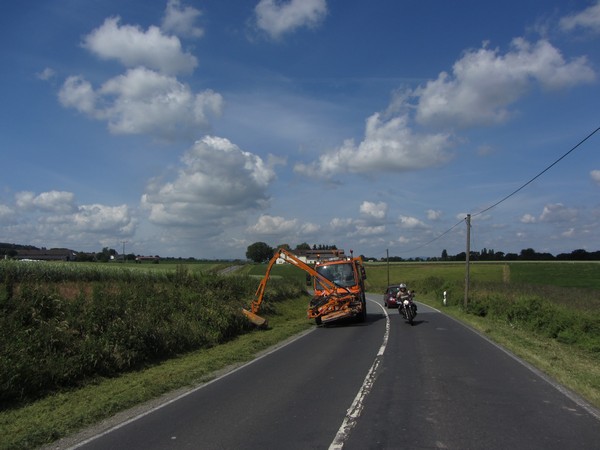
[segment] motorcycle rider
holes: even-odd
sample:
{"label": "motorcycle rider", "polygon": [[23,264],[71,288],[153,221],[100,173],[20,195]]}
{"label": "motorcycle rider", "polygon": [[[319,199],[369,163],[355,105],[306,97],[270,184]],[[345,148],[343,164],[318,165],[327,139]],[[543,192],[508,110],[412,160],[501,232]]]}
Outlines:
{"label": "motorcycle rider", "polygon": [[413,301],[414,297],[414,293],[410,291],[405,283],[401,283],[399,286],[399,289],[396,295],[398,306],[402,305],[405,299],[409,300],[415,316],[417,313],[417,306]]}

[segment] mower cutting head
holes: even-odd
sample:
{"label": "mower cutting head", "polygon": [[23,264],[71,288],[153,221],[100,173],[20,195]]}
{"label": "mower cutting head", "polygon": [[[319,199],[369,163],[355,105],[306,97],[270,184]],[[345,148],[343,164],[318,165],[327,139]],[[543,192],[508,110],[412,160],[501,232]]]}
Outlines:
{"label": "mower cutting head", "polygon": [[250,321],[251,322],[258,327],[263,328],[267,328],[268,324],[268,321],[254,313],[243,308],[242,311],[243,313]]}

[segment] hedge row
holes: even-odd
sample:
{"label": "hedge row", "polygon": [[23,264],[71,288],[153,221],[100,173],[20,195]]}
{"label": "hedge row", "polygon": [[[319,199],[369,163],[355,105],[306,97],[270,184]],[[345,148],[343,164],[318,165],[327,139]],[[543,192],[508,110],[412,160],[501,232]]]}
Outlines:
{"label": "hedge row", "polygon": [[[590,352],[600,354],[600,312],[596,311],[583,310],[574,306],[578,299],[571,298],[573,306],[569,305],[568,297],[559,302],[527,292],[521,293],[517,287],[509,294],[506,289],[493,290],[488,288],[475,290],[470,297],[467,309],[469,313],[495,320],[499,320],[548,338],[555,339],[560,342],[576,346]],[[568,289],[560,289],[567,295]]]}
{"label": "hedge row", "polygon": [[[466,312],[493,320],[501,321],[551,339],[575,346],[589,352],[596,353],[600,358],[600,312],[598,308],[598,291],[593,289],[566,288],[557,286],[537,286],[521,283],[502,283],[480,282],[471,284]],[[444,290],[449,291],[449,304],[463,306],[464,301],[464,285],[460,283],[450,283],[440,277],[429,277],[422,280],[416,280],[408,285],[417,291],[417,299],[420,294],[435,298],[441,307]]]}

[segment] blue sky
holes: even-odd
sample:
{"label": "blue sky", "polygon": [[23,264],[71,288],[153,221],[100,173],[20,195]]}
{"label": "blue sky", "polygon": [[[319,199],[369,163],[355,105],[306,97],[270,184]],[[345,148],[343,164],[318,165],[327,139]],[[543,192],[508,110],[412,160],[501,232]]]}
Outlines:
{"label": "blue sky", "polygon": [[600,131],[521,191],[491,209],[482,212],[526,183],[600,126],[600,0],[527,0],[498,2],[430,0],[249,0],[230,2],[215,0],[86,0],[25,0],[3,3],[0,25],[2,64],[0,75],[1,114],[0,241],[97,252],[106,246],[134,254],[205,258],[244,258],[249,244],[262,240],[270,245],[330,244],[371,257],[398,256],[437,256],[465,251],[465,215],[472,214],[471,250],[491,249],[516,253],[525,248],[556,254],[577,249],[600,250]]}

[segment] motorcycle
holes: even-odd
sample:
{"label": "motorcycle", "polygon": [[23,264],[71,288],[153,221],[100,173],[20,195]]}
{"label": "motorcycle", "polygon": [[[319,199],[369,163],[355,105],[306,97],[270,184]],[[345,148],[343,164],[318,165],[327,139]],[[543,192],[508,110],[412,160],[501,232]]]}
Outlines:
{"label": "motorcycle", "polygon": [[413,300],[413,293],[409,293],[401,296],[400,299],[401,303],[398,309],[400,314],[408,321],[410,325],[413,325],[414,319],[417,314],[417,307]]}

